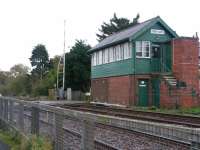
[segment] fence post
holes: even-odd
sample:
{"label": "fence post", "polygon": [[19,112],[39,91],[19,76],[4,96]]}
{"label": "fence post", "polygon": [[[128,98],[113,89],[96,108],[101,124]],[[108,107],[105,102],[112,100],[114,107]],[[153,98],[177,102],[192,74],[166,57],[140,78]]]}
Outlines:
{"label": "fence post", "polygon": [[35,107],[32,107],[31,114],[32,118],[31,123],[31,133],[34,134],[39,135],[39,120],[40,122],[39,117],[39,108]]}
{"label": "fence post", "polygon": [[4,120],[7,121],[8,121],[8,100],[6,99],[4,99]]}
{"label": "fence post", "polygon": [[19,108],[18,117],[18,124],[20,131],[24,132],[24,104],[23,103],[19,103],[19,104],[18,108],[19,106],[18,110]]}
{"label": "fence post", "polygon": [[200,143],[193,141],[191,143],[191,148],[189,149],[194,150],[199,150],[200,148]]}
{"label": "fence post", "polygon": [[14,103],[11,99],[9,102],[9,120],[12,125],[13,123],[13,109]]}
{"label": "fence post", "polygon": [[82,122],[82,128],[83,126],[81,141],[81,150],[93,150],[95,149],[94,144],[94,140],[95,136],[94,138],[95,125],[93,120],[89,118],[84,118],[84,120]]}
{"label": "fence post", "polygon": [[55,117],[55,150],[63,150],[64,148],[63,144],[64,142],[63,137],[64,139],[64,133],[63,126],[64,116],[60,114],[57,114],[56,112]]}
{"label": "fence post", "polygon": [[0,98],[0,118],[3,119],[3,100],[4,99]]}

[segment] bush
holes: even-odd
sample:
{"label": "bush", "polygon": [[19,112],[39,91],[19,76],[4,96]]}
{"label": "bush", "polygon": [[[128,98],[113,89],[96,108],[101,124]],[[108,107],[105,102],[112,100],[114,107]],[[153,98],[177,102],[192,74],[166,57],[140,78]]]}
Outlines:
{"label": "bush", "polygon": [[51,142],[45,138],[36,136],[34,136],[36,135],[32,136],[28,142],[28,144],[25,143],[24,145],[25,145],[26,150],[53,150],[53,148]]}

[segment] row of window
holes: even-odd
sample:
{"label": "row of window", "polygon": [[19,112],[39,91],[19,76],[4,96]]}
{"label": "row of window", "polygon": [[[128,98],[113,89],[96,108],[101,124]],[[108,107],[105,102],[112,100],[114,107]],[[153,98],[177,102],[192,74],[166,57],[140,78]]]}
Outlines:
{"label": "row of window", "polygon": [[101,50],[93,53],[92,56],[92,66],[94,66],[108,63],[122,60],[131,58],[132,54],[131,45],[129,43],[125,43],[123,44],[119,44],[119,45],[104,49],[105,50]]}
{"label": "row of window", "polygon": [[[108,63],[122,60],[131,58],[132,56],[132,51],[131,44],[129,43],[125,43],[113,47],[107,48],[106,49],[95,52],[92,55],[92,66],[94,66]],[[136,57],[139,58],[150,58],[150,41],[136,41],[135,45],[136,47]]]}

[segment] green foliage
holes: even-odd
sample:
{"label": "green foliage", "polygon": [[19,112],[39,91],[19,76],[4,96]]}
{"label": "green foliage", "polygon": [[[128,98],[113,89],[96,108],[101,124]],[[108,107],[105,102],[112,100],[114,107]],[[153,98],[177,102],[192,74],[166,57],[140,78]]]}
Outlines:
{"label": "green foliage", "polygon": [[112,34],[127,28],[131,26],[133,26],[137,24],[138,24],[139,14],[137,14],[137,15],[131,22],[129,19],[121,17],[122,18],[118,18],[116,14],[117,13],[114,13],[113,18],[111,18],[109,23],[103,22],[103,25],[102,23],[100,30],[99,28],[100,34],[96,34],[96,35],[98,39],[98,41],[100,41],[104,39],[108,36]]}
{"label": "green foliage", "polygon": [[187,115],[192,115],[199,116],[200,114],[200,107],[184,108],[173,109],[161,108],[157,108],[153,106],[151,107],[133,107],[134,110],[149,111],[156,112],[167,113],[172,114]]}
{"label": "green foliage", "polygon": [[11,147],[11,150],[17,150],[21,149],[20,146],[20,138],[19,134],[16,133],[18,132],[13,132],[13,133],[6,131],[0,130],[0,140],[3,141],[3,142]]}
{"label": "green foliage", "polygon": [[0,85],[0,93],[4,95],[8,95],[13,96],[19,95],[22,96],[29,95],[31,91],[31,87],[30,76],[28,73],[28,67],[21,64],[20,64],[13,66],[10,70],[10,72],[0,72],[0,83],[3,83],[1,84]]}
{"label": "green foliage", "polygon": [[37,44],[39,45],[35,46],[32,52],[32,55],[30,59],[32,67],[33,67],[32,74],[33,75],[40,78],[41,80],[48,71],[50,66],[49,57],[48,53],[45,46],[41,44]]}
{"label": "green foliage", "polygon": [[51,142],[45,138],[36,136],[35,135],[31,137],[27,145],[26,150],[53,150],[53,148]]}
{"label": "green foliage", "polygon": [[70,52],[66,54],[66,73],[65,80],[66,78],[66,83],[65,87],[70,87],[74,90],[80,90],[84,92],[89,90],[90,84],[90,67],[91,69],[90,57],[87,53],[88,50],[91,49],[91,46],[85,43],[85,41],[81,40],[76,40],[76,41],[75,45],[71,48]]}
{"label": "green foliage", "polygon": [[53,148],[52,144],[47,138],[35,136],[35,135],[32,136],[28,139],[20,135],[18,132],[14,131],[10,132],[8,131],[4,131],[0,130],[0,140],[7,144],[11,147],[11,150],[53,150]]}
{"label": "green foliage", "polygon": [[[33,68],[30,75],[28,67],[21,64],[18,64],[12,67],[9,72],[0,72],[0,93],[7,96],[35,96],[33,97],[42,96],[48,96],[48,89],[54,89],[56,84],[57,76],[57,68],[60,57],[56,56],[49,60],[48,53],[44,45],[39,44],[33,49],[31,59],[30,57],[31,64]],[[89,91],[90,83],[90,57],[87,53],[88,50],[92,48],[82,40],[77,40],[75,44],[71,49],[69,53],[66,54],[66,82],[65,88],[70,87],[74,90]]]}
{"label": "green foliage", "polygon": [[22,64],[16,64],[18,65],[13,65],[15,66],[11,67],[10,72],[13,77],[21,76],[24,75],[28,74],[29,70],[30,69],[26,66]]}

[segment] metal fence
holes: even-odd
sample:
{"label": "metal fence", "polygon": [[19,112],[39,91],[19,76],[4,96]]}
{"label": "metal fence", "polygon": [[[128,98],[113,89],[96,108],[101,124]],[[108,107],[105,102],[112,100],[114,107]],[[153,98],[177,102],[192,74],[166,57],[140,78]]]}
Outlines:
{"label": "metal fence", "polygon": [[58,107],[36,103],[37,102],[24,101],[6,97],[0,97],[0,118],[3,122],[28,136],[34,134],[47,137],[54,143],[54,149],[57,150],[133,150],[138,149],[157,150],[184,150],[189,149],[196,150],[200,149],[200,129],[195,129],[172,125],[166,125],[158,123],[154,123],[145,121],[133,120],[88,113],[65,109]]}

